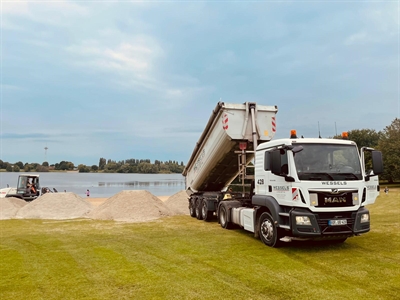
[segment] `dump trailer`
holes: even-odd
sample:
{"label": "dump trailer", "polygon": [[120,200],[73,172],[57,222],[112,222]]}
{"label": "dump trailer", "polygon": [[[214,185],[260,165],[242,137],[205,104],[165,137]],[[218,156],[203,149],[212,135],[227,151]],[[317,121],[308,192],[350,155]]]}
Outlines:
{"label": "dump trailer", "polygon": [[[254,151],[245,151],[246,148],[255,148],[259,143],[271,140],[275,134],[276,128],[276,120],[277,106],[264,106],[254,103],[234,104],[219,102],[213,111],[209,120],[183,172],[185,179],[187,191],[191,197],[189,201],[190,214],[200,219],[209,220],[215,212],[218,203],[225,194],[223,190],[241,173],[245,179],[246,166],[254,158]],[[205,215],[201,216],[200,211],[203,207]]]}
{"label": "dump trailer", "polygon": [[[272,140],[276,130],[276,121],[275,116],[278,110],[276,106],[263,106],[255,103],[231,104],[219,102],[214,110],[203,132],[183,173],[189,198],[189,211],[191,216],[201,220],[209,221],[216,217],[222,228],[229,229],[237,226],[254,233],[255,238],[260,238],[268,246],[275,247],[294,240],[326,240],[334,242],[344,242],[347,238],[360,235],[370,230],[370,216],[366,205],[374,203],[379,193],[379,184],[378,175],[383,172],[382,153],[366,146],[359,150],[355,142],[348,140],[345,132],[342,139],[298,138],[295,131],[291,132],[290,138]],[[226,189],[237,176],[252,182],[248,191],[243,187],[242,192],[234,193]],[[254,176],[247,176],[246,168],[251,161],[254,165]],[[372,161],[372,168],[367,170],[365,161],[367,157]]]}

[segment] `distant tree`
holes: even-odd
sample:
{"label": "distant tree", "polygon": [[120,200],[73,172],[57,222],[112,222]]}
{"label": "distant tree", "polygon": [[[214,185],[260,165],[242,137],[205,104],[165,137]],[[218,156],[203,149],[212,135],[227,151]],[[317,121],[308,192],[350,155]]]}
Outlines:
{"label": "distant tree", "polygon": [[96,172],[98,171],[99,167],[96,165],[92,165],[91,167],[91,171]]}
{"label": "distant tree", "polygon": [[100,158],[99,161],[99,166],[98,166],[100,170],[104,170],[104,168],[106,164],[106,159],[104,158]]}
{"label": "distant tree", "polygon": [[49,163],[46,161],[42,163],[42,166],[49,167]]}
{"label": "distant tree", "polygon": [[384,163],[384,172],[381,178],[388,180],[389,183],[392,183],[400,179],[400,119],[396,118],[390,125],[385,128],[382,136],[379,141],[378,148],[382,152]]}
{"label": "distant tree", "polygon": [[6,167],[6,171],[8,172],[12,172],[13,170],[13,166],[11,164],[7,164]]}
{"label": "distant tree", "polygon": [[13,171],[15,172],[19,172],[20,170],[20,169],[19,165],[14,165]]}
{"label": "distant tree", "polygon": [[[352,130],[348,131],[348,139],[352,141],[356,142],[357,145],[360,150],[361,148],[362,147],[376,147],[382,134],[381,132],[376,132],[375,130],[371,129],[355,129],[357,130]],[[341,135],[334,136],[334,138],[342,139]]]}
{"label": "distant tree", "polygon": [[25,172],[29,172],[33,170],[33,166],[30,164],[26,163],[24,166],[24,170]]}
{"label": "distant tree", "polygon": [[118,167],[117,163],[113,162],[112,163],[110,159],[110,163],[109,161],[104,168],[105,173],[106,172],[111,173],[117,172],[118,168]]}
{"label": "distant tree", "polygon": [[0,169],[3,169],[4,168],[3,164],[4,166],[4,163],[1,159],[0,161]]}
{"label": "distant tree", "polygon": [[77,166],[79,173],[86,173],[90,172],[90,168],[83,164],[81,164]]}
{"label": "distant tree", "polygon": [[14,165],[19,167],[19,169],[23,169],[24,167],[24,166],[23,162],[19,161],[15,163],[16,164]]}
{"label": "distant tree", "polygon": [[126,163],[123,165],[118,169],[118,173],[134,173],[137,168],[136,166]]}
{"label": "distant tree", "polygon": [[47,172],[49,171],[49,167],[45,166],[44,166],[37,164],[35,169],[37,173],[38,172]]}
{"label": "distant tree", "polygon": [[[348,134],[348,139],[355,142],[357,144],[359,151],[363,147],[367,147],[376,148],[380,139],[382,135],[382,132],[376,132],[375,130],[371,129],[354,129],[356,130],[351,130],[347,132]],[[365,152],[365,166],[366,170],[370,170],[372,167],[372,160],[371,156],[369,152]],[[338,135],[333,138],[343,139],[341,135]]]}
{"label": "distant tree", "polygon": [[157,171],[154,165],[148,162],[141,162],[138,167],[139,173],[147,173],[145,174],[157,173]]}
{"label": "distant tree", "polygon": [[61,163],[56,163],[55,165],[55,169],[58,170],[73,170],[74,168],[74,164],[72,162],[64,161],[59,162]]}

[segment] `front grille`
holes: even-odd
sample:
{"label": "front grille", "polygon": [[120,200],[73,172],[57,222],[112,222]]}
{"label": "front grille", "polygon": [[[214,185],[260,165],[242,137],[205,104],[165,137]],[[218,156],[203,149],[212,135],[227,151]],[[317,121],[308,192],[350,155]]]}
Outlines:
{"label": "front grille", "polygon": [[316,193],[318,198],[318,205],[315,207],[346,207],[353,206],[353,193],[357,193],[357,191],[348,191],[336,193],[324,192],[319,191],[317,192],[311,192],[310,190],[310,193]]}

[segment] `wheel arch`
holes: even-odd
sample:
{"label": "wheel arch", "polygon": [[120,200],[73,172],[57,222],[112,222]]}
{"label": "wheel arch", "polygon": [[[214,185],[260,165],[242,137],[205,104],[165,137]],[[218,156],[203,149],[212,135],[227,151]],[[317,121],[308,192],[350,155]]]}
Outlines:
{"label": "wheel arch", "polygon": [[259,227],[259,220],[261,215],[265,212],[269,213],[273,218],[276,223],[277,221],[279,225],[282,222],[281,217],[280,218],[279,213],[283,211],[282,207],[278,204],[277,200],[273,197],[265,195],[254,195],[252,199],[252,203],[256,208],[256,213],[254,221],[255,222],[254,227],[255,228],[254,233],[254,237],[256,238],[260,238]]}
{"label": "wheel arch", "polygon": [[258,206],[256,216],[257,218],[264,212],[269,212],[276,222],[277,220],[279,224],[281,222],[279,214],[279,213],[284,211],[283,210],[283,209],[279,204],[275,198],[270,196],[264,195],[254,195],[252,199],[252,203],[254,206]]}

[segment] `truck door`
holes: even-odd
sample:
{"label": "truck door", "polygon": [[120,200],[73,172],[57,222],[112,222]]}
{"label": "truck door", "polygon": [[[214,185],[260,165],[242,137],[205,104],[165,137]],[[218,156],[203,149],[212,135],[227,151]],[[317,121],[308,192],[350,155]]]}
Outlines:
{"label": "truck door", "polygon": [[268,184],[270,169],[270,164],[269,153],[270,152],[267,151],[263,152],[257,152],[256,155],[255,176],[255,194],[259,194],[264,195],[268,194]]}
{"label": "truck door", "polygon": [[291,204],[292,200],[292,196],[291,185],[290,183],[286,181],[286,176],[290,175],[289,174],[288,159],[287,151],[283,149],[279,149],[277,150],[273,150],[270,155],[271,159],[271,169],[269,178],[270,184],[269,189],[272,193],[273,197],[281,203],[283,202],[287,202]]}

